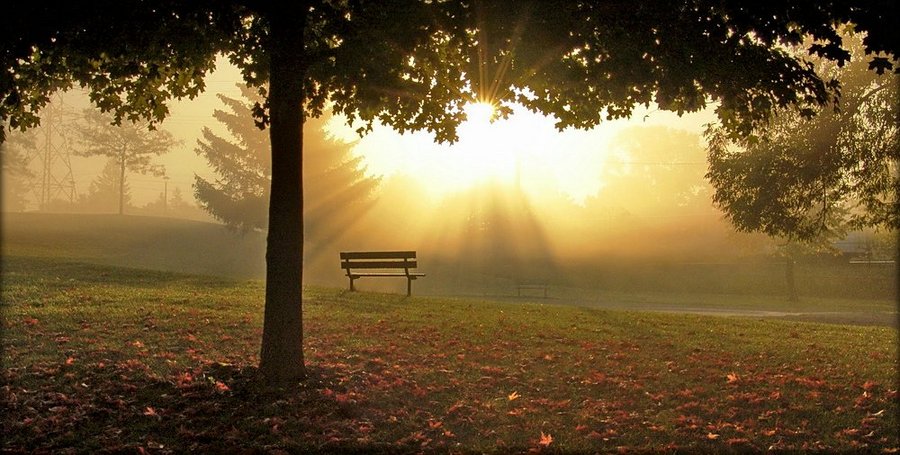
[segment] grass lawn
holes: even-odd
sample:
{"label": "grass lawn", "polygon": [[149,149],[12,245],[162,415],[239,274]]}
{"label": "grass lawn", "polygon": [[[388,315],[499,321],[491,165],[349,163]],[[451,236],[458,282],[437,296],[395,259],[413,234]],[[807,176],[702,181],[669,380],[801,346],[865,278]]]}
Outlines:
{"label": "grass lawn", "polygon": [[258,283],[85,264],[68,259],[3,254],[2,321],[3,343],[3,452],[187,452],[294,451],[501,452],[688,451],[841,450],[898,451],[898,333],[896,328],[831,325],[779,320],[638,312],[536,303],[354,293],[334,289],[308,288],[305,300],[305,349],[310,379],[282,390],[260,386],[255,374],[261,332],[263,285]]}

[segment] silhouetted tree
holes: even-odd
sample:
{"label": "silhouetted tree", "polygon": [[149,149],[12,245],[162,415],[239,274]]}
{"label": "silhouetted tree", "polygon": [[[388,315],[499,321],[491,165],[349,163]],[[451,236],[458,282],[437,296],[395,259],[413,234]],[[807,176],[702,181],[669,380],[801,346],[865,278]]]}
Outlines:
{"label": "silhouetted tree", "polygon": [[247,85],[239,85],[244,101],[219,94],[218,97],[228,110],[216,109],[212,116],[226,127],[233,139],[218,135],[205,126],[202,131],[203,138],[199,139],[195,151],[198,155],[203,156],[217,175],[214,182],[195,175],[194,190],[195,196],[205,210],[228,226],[244,232],[267,227],[269,194],[271,178],[271,155],[268,134],[255,125],[252,110],[255,104],[265,100]]}
{"label": "silhouetted tree", "polygon": [[731,139],[721,127],[712,126],[707,131],[709,166],[708,177],[715,188],[714,201],[738,231],[764,233],[780,241],[779,253],[786,260],[785,277],[790,301],[798,300],[794,274],[795,257],[804,252],[834,250],[833,242],[845,236],[849,231],[868,227],[900,229],[900,146],[897,75],[878,75],[868,70],[859,37],[847,37],[854,52],[853,59],[842,67],[821,59],[816,63],[818,73],[830,75],[841,82],[841,102],[837,108],[819,108],[811,119],[794,109],[786,108],[774,110],[771,121],[750,137]]}
{"label": "silhouetted tree", "polygon": [[18,129],[34,126],[48,93],[78,83],[90,89],[94,103],[121,119],[149,118],[159,122],[167,115],[166,100],[197,95],[218,54],[225,54],[240,68],[247,83],[258,88],[268,81],[267,102],[254,109],[261,123],[270,125],[273,167],[268,236],[266,304],[260,365],[264,375],[276,381],[303,376],[301,295],[303,244],[302,122],[305,116],[319,117],[329,99],[335,111],[363,121],[363,133],[377,120],[402,131],[428,129],[440,141],[454,141],[465,103],[477,99],[496,103],[504,116],[512,102],[558,117],[558,127],[590,128],[606,118],[629,117],[635,105],[655,102],[663,109],[679,112],[697,111],[713,100],[724,126],[735,135],[746,134],[775,108],[795,104],[808,108],[828,102],[836,92],[799,57],[783,51],[785,44],[799,44],[807,35],[815,39],[808,50],[843,63],[848,55],[832,25],[852,21],[860,32],[868,32],[867,51],[888,53],[873,56],[872,66],[880,71],[893,68],[898,42],[892,18],[897,16],[896,2],[726,2],[709,0],[685,2],[597,2],[486,0],[465,3],[410,0],[334,2],[330,1],[266,2],[200,0],[189,2],[68,3],[14,2],[4,10],[12,20],[0,32],[5,46],[0,57],[0,121]]}
{"label": "silhouetted tree", "polygon": [[[265,101],[254,89],[239,84],[244,100],[218,95],[229,111],[216,110],[213,115],[232,135],[234,139],[224,138],[205,127],[195,151],[206,159],[218,176],[214,182],[195,176],[195,196],[207,211],[230,227],[243,231],[266,228],[271,178],[271,160],[268,134],[256,126],[252,114],[253,106]],[[304,195],[306,210],[306,242],[318,250],[329,243],[360,217],[370,203],[370,195],[379,180],[365,176],[360,157],[352,157],[350,144],[328,135],[324,129],[329,115],[318,119],[308,119],[304,126]]]}
{"label": "silhouetted tree", "polygon": [[835,77],[842,83],[840,108],[820,108],[815,117],[807,118],[794,109],[779,109],[774,112],[770,122],[751,137],[729,140],[726,131],[714,126],[707,130],[709,165],[708,177],[715,188],[714,200],[738,231],[758,232],[795,241],[814,243],[843,236],[847,230],[868,227],[900,228],[900,146],[897,75],[878,75],[867,70],[860,45],[852,62],[840,68],[828,61],[818,61],[818,71]]}
{"label": "silhouetted tree", "polygon": [[152,158],[169,152],[172,147],[179,143],[169,132],[161,130],[149,130],[147,123],[127,123],[116,126],[112,117],[104,115],[94,110],[89,109],[84,112],[84,123],[79,125],[77,129],[83,147],[74,153],[80,156],[105,156],[115,160],[119,169],[119,195],[118,214],[124,214],[125,202],[126,171],[161,176],[165,173],[163,166],[151,163]]}
{"label": "silhouetted tree", "polygon": [[0,143],[0,163],[2,163],[2,177],[0,177],[2,200],[0,207],[4,211],[15,212],[24,210],[26,205],[29,181],[35,175],[29,170],[25,150],[36,148],[34,135],[31,130],[23,134],[16,135],[9,141],[5,143]]}
{"label": "silhouetted tree", "polygon": [[128,183],[121,181],[121,166],[118,158],[109,158],[100,173],[90,184],[87,194],[80,197],[78,209],[84,211],[117,211],[122,214],[122,208],[131,206],[131,192]]}

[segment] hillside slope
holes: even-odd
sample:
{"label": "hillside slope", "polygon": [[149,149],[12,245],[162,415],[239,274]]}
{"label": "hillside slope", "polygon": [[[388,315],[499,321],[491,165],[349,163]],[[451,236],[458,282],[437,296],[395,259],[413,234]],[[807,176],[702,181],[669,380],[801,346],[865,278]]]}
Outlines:
{"label": "hillside slope", "polygon": [[5,213],[2,217],[2,253],[35,256],[65,257],[101,264],[247,279],[263,279],[265,270],[265,237],[263,233],[253,232],[242,235],[232,233],[219,224],[171,218],[119,215],[93,214]]}

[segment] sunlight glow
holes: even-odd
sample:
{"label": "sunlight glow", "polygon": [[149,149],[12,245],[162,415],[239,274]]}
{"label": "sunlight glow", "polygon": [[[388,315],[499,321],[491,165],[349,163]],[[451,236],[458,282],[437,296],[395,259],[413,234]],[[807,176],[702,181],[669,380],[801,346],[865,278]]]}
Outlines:
{"label": "sunlight glow", "polygon": [[453,144],[436,144],[432,135],[426,132],[399,134],[386,127],[376,127],[374,131],[361,139],[338,118],[331,123],[333,133],[345,135],[348,140],[358,140],[355,152],[364,157],[368,175],[376,176],[406,175],[423,184],[429,198],[435,202],[483,184],[499,185],[527,196],[532,200],[551,198],[562,195],[581,205],[589,197],[596,196],[605,185],[607,176],[629,171],[620,164],[633,158],[614,139],[625,128],[639,126],[663,125],[699,131],[703,123],[694,116],[681,117],[639,110],[631,120],[608,121],[590,130],[567,129],[563,131],[556,130],[554,118],[536,114],[519,105],[513,105],[509,118],[490,118],[496,115],[490,104],[473,104],[463,108],[468,118],[458,128],[459,141]]}
{"label": "sunlight glow", "polygon": [[485,102],[468,103],[463,109],[467,117],[467,122],[475,124],[487,124],[492,121],[496,110],[492,104]]}

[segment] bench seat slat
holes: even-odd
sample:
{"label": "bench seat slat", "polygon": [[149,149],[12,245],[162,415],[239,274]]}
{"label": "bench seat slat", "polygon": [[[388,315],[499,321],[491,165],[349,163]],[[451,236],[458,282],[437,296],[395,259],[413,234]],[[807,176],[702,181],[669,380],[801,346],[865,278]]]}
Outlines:
{"label": "bench seat slat", "polygon": [[394,269],[417,268],[417,261],[345,261],[342,262],[342,268],[349,269]]}
{"label": "bench seat slat", "polygon": [[410,272],[408,275],[404,273],[400,272],[371,272],[359,273],[353,272],[355,273],[350,273],[350,276],[355,277],[408,277],[406,276],[415,277],[422,277],[426,276],[425,273],[417,272]]}
{"label": "bench seat slat", "polygon": [[340,252],[340,259],[344,260],[347,259],[416,259],[416,251],[386,251],[384,252]]}

